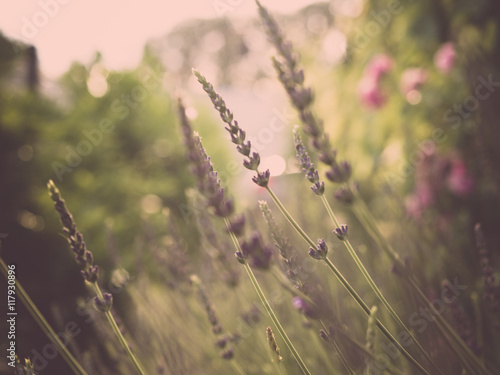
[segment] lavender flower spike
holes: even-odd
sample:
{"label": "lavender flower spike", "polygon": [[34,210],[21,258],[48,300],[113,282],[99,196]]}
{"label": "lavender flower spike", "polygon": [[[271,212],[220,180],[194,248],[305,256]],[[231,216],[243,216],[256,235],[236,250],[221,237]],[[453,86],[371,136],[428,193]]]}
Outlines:
{"label": "lavender flower spike", "polygon": [[82,268],[81,273],[85,280],[91,283],[96,283],[98,279],[98,266],[93,264],[93,254],[86,248],[86,244],[81,233],[77,229],[76,224],[71,214],[67,208],[64,199],[62,198],[58,189],[52,180],[49,180],[47,185],[50,196],[54,203],[54,206],[59,215],[61,222],[63,225],[63,231],[70,245],[70,247],[75,256],[75,259]]}
{"label": "lavender flower spike", "polygon": [[[331,146],[328,134],[324,130],[323,121],[314,115],[313,110],[314,95],[312,89],[304,85],[304,71],[298,67],[299,60],[298,56],[294,51],[292,45],[284,36],[277,23],[268,10],[261,5],[259,1],[256,1],[259,9],[259,14],[262,20],[268,36],[271,42],[277,50],[279,57],[273,59],[273,64],[279,79],[285,89],[292,104],[296,109],[303,125],[303,131],[309,138],[311,144],[318,152],[318,157],[321,162],[327,165],[331,168],[326,174],[327,179],[335,183],[344,183],[349,181],[351,174],[351,167],[349,163],[345,162],[339,163],[336,158],[337,153],[335,149]],[[310,181],[315,183],[313,189],[316,194],[322,195],[321,189],[321,185],[314,181]],[[352,203],[345,199],[343,200],[347,203]]]}
{"label": "lavender flower spike", "polygon": [[311,161],[306,149],[302,141],[299,131],[298,126],[295,126],[293,130],[294,140],[296,151],[296,155],[298,159],[306,178],[313,184],[311,188],[316,195],[320,196],[324,194],[325,189],[323,181],[319,182],[319,175],[317,170],[314,165]]}
{"label": "lavender flower spike", "polygon": [[201,84],[204,90],[208,95],[211,100],[214,107],[219,113],[221,118],[226,125],[225,129],[229,132],[232,142],[237,145],[236,150],[248,159],[243,162],[244,167],[257,172],[257,176],[252,179],[255,183],[262,187],[267,187],[270,176],[269,170],[262,173],[259,172],[258,168],[260,164],[260,155],[256,152],[251,152],[251,142],[249,141],[245,142],[246,134],[239,126],[237,121],[234,120],[233,114],[227,107],[223,99],[215,90],[213,86],[201,73],[194,69],[193,68],[193,73]]}
{"label": "lavender flower spike", "polygon": [[226,198],[224,194],[224,190],[221,186],[217,173],[213,167],[210,159],[206,153],[200,138],[198,134],[193,131],[185,113],[185,108],[180,98],[178,101],[178,109],[182,131],[184,136],[185,143],[189,151],[188,157],[192,165],[193,173],[197,179],[199,191],[204,195],[207,200],[209,205],[213,208],[216,215],[222,217],[228,217],[232,214],[234,206],[232,200]]}

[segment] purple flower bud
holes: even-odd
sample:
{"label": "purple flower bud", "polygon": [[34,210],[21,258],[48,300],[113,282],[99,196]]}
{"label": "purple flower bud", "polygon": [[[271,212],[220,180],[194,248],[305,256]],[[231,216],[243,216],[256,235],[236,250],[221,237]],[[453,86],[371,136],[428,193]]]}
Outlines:
{"label": "purple flower bud", "polygon": [[[216,320],[215,324],[212,325],[212,332],[216,335],[222,333],[223,329],[222,325],[217,323],[217,319],[214,320]],[[211,321],[211,319],[208,320]]]}
{"label": "purple flower bud", "polygon": [[328,251],[328,247],[324,239],[320,239],[318,242],[317,248],[317,252],[320,257],[325,258],[327,255]]}
{"label": "purple flower bud", "polygon": [[311,247],[309,250],[308,254],[314,259],[318,260],[322,260],[323,258],[315,249]]}
{"label": "purple flower bud", "polygon": [[243,165],[248,169],[257,171],[258,167],[260,163],[260,156],[258,153],[254,152],[253,153],[251,157],[249,157],[249,160],[244,160]]}
{"label": "purple flower bud", "polygon": [[270,173],[269,169],[264,172],[258,173],[257,176],[252,177],[252,181],[258,185],[262,187],[267,187],[269,182],[270,174]]}
{"label": "purple flower bud", "polygon": [[228,337],[226,336],[224,336],[217,339],[215,344],[222,349],[226,346],[228,341]]}
{"label": "purple flower bud", "polygon": [[234,210],[234,206],[232,200],[228,200],[221,202],[218,206],[214,207],[215,209],[214,213],[218,216],[223,218],[226,217],[230,216],[233,212]]}
{"label": "purple flower bud", "polygon": [[235,217],[233,217],[233,219],[229,221],[229,231],[234,233],[235,235],[239,236],[243,234],[245,223],[245,216],[242,214]]}
{"label": "purple flower bud", "polygon": [[98,296],[94,297],[94,302],[97,309],[103,312],[108,312],[111,308],[113,300],[112,295],[109,293],[103,293],[103,298],[102,300],[97,297]]}
{"label": "purple flower bud", "polygon": [[302,298],[298,297],[294,297],[292,300],[293,307],[298,310],[301,310],[305,308],[306,304],[303,300]]}
{"label": "purple flower bud", "polygon": [[327,178],[331,181],[337,183],[343,183],[349,180],[349,179],[351,175],[352,171],[351,167],[349,163],[345,161],[333,165],[330,170],[326,173]]}
{"label": "purple flower bud", "polygon": [[224,359],[229,360],[233,358],[234,354],[234,349],[232,348],[228,348],[220,353],[221,357]]}
{"label": "purple flower bud", "polygon": [[245,156],[249,156],[250,155],[251,147],[251,143],[252,142],[248,141],[245,143],[243,142],[237,146],[237,151],[241,154]]}
{"label": "purple flower bud", "polygon": [[292,303],[293,307],[299,311],[308,318],[315,319],[317,318],[317,315],[311,307],[300,297],[294,297],[292,301]]}
{"label": "purple flower bud", "polygon": [[289,92],[292,102],[296,108],[297,107],[300,111],[306,108],[311,104],[313,100],[313,96],[312,91],[310,88],[300,88],[298,89],[293,89],[289,90]]}
{"label": "purple flower bud", "polygon": [[228,109],[223,113],[221,113],[221,117],[225,123],[231,123],[233,120],[233,116],[232,112]]}
{"label": "purple flower bud", "polygon": [[245,131],[241,130],[243,129],[238,129],[236,133],[230,133],[232,142],[238,145],[242,144],[244,142],[246,135]]}
{"label": "purple flower bud", "polygon": [[343,187],[338,189],[335,193],[334,197],[339,201],[345,204],[350,204],[354,201],[354,197],[352,193],[349,189]]}
{"label": "purple flower bud", "polygon": [[313,186],[312,184],[311,188],[316,195],[320,196],[324,194],[325,189],[324,182],[322,181],[320,182],[316,182]]}
{"label": "purple flower bud", "polygon": [[85,280],[91,283],[95,283],[98,279],[98,266],[96,265],[90,265],[87,270],[82,270],[81,273]]}
{"label": "purple flower bud", "polygon": [[239,263],[243,264],[247,264],[247,261],[248,255],[246,255],[243,253],[239,251],[238,251],[234,253]]}
{"label": "purple flower bud", "polygon": [[341,225],[341,227],[334,230],[334,232],[336,235],[338,239],[343,241],[347,238],[348,234],[348,226],[346,225]]}

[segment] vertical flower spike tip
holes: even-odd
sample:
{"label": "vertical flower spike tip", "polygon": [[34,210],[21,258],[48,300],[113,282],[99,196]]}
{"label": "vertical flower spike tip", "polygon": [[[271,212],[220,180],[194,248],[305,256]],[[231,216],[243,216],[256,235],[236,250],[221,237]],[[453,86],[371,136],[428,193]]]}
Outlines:
{"label": "vertical flower spike tip", "polygon": [[77,229],[76,224],[72,215],[69,211],[63,198],[62,198],[59,190],[52,180],[49,180],[47,184],[48,192],[54,204],[55,209],[59,215],[63,227],[63,231],[66,237],[71,249],[74,254],[76,262],[83,268],[81,273],[85,280],[91,283],[96,283],[98,279],[98,266],[93,265],[93,254],[86,248],[86,244],[81,233]]}
{"label": "vertical flower spike tip", "polygon": [[319,174],[315,166],[311,161],[308,153],[302,141],[299,131],[298,126],[295,126],[293,130],[294,142],[296,150],[296,155],[303,172],[305,173],[305,177],[313,184],[311,188],[315,194],[319,196],[324,194],[325,189],[324,182],[319,180]]}
{"label": "vertical flower spike tip", "polygon": [[261,174],[258,170],[260,163],[260,155],[256,152],[251,152],[251,145],[250,141],[245,142],[246,134],[244,130],[239,127],[238,122],[234,120],[234,115],[227,107],[223,99],[215,90],[213,86],[200,72],[195,69],[191,70],[211,100],[214,107],[219,113],[220,117],[226,125],[225,129],[229,132],[232,142],[238,146],[236,148],[239,153],[248,158],[243,161],[244,168],[257,172],[257,176],[252,178],[253,182],[262,187],[267,187],[270,176],[270,171],[267,170]]}

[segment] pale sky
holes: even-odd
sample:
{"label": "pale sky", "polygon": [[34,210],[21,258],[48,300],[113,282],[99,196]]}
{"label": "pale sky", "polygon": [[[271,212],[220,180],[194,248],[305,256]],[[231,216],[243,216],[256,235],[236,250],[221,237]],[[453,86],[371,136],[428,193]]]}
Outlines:
{"label": "pale sky", "polygon": [[[221,16],[222,11],[228,18],[257,17],[257,9],[253,0],[167,0],[160,1],[148,0],[137,1],[127,0],[34,0],[8,1],[4,0],[0,16],[0,30],[8,36],[19,39],[37,47],[42,72],[47,76],[52,78],[61,74],[68,69],[72,61],[89,62],[98,50],[102,53],[104,65],[112,69],[133,68],[140,60],[145,42],[150,38],[164,35],[176,25],[185,20],[196,18],[212,18]],[[315,2],[314,0],[261,0],[261,3],[273,11],[288,13]]]}

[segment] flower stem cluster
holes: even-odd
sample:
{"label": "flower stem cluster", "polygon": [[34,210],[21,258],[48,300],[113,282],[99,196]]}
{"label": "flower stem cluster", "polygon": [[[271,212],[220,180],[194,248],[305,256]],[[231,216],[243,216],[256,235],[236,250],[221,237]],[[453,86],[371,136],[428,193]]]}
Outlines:
{"label": "flower stem cluster", "polygon": [[[236,236],[240,236],[244,233],[245,221],[245,215],[233,215],[233,204],[231,199],[225,198],[223,189],[209,158],[206,153],[199,136],[195,132],[193,133],[181,101],[179,101],[179,109],[182,127],[186,144],[190,150],[189,157],[194,166],[194,170],[197,177],[200,192],[207,198],[208,204],[214,208],[215,215],[225,219],[228,232]],[[238,261],[242,264],[247,264],[250,254],[252,266],[263,269],[269,269],[272,253],[270,248],[262,243],[260,233],[256,232],[249,239],[241,244],[241,248],[236,251],[235,255]],[[260,182],[261,178],[265,178],[269,179],[269,170],[262,174],[258,173],[259,185],[266,186],[267,182],[263,185]],[[216,101],[221,104],[215,107],[226,108],[222,99]],[[230,123],[232,120],[232,115],[223,116],[223,120],[231,118]],[[257,153],[253,160],[257,163],[260,158]]]}
{"label": "flower stem cluster", "polygon": [[268,185],[270,174],[269,169],[264,172],[259,172],[258,168],[260,164],[260,155],[256,152],[251,152],[251,142],[249,141],[245,142],[246,136],[245,131],[240,128],[237,121],[233,119],[233,113],[227,108],[223,99],[215,90],[213,86],[201,73],[194,69],[193,68],[193,73],[201,84],[204,90],[208,95],[211,100],[214,107],[219,113],[221,118],[226,125],[225,129],[229,132],[232,142],[238,146],[236,148],[239,153],[248,158],[243,161],[244,167],[250,170],[256,171],[257,175],[252,178],[253,182],[262,187],[266,187]]}
{"label": "flower stem cluster", "polygon": [[319,160],[330,167],[326,175],[329,180],[336,183],[344,183],[348,181],[351,175],[351,168],[349,162],[337,162],[337,152],[330,144],[328,135],[324,130],[323,122],[314,115],[312,111],[312,106],[314,99],[312,89],[304,85],[304,71],[298,67],[298,56],[293,50],[292,44],[286,40],[276,21],[268,11],[257,1],[260,16],[263,21],[267,35],[279,54],[279,58],[273,57],[273,65],[280,81],[284,87],[290,99],[292,104],[297,110],[303,126],[304,132],[310,137],[312,145],[319,153]]}

